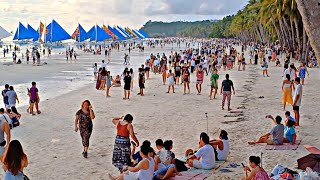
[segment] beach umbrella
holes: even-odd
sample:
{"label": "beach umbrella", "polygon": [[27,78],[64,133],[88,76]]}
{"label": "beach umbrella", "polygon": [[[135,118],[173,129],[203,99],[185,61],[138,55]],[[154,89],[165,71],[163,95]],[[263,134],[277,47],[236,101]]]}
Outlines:
{"label": "beach umbrella", "polygon": [[320,155],[318,154],[310,154],[308,155],[303,157],[297,160],[298,164],[298,168],[304,170],[308,167],[310,167],[313,171],[320,172]]}

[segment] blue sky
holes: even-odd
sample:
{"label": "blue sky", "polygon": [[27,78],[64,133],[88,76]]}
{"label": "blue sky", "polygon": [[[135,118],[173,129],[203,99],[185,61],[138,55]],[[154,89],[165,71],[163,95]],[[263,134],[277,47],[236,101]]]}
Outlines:
{"label": "blue sky", "polygon": [[71,34],[79,21],[87,31],[95,23],[100,25],[103,24],[126,26],[136,28],[140,28],[147,20],[158,21],[189,21],[213,19],[220,19],[227,15],[233,14],[245,6],[248,0],[95,0],[91,1],[85,0],[15,0],[14,3],[10,0],[0,0],[0,25],[9,31],[14,31],[20,21],[25,25],[28,23],[37,29],[40,21],[48,24],[53,18]]}

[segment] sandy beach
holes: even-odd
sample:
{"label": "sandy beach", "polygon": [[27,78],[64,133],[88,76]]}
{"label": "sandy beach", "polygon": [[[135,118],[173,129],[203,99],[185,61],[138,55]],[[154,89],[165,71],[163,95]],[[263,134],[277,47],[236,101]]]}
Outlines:
{"label": "sandy beach", "polygon": [[[18,105],[18,110],[22,114],[21,125],[12,130],[12,139],[18,139],[22,144],[29,160],[29,166],[23,171],[31,179],[68,179],[72,180],[85,179],[95,180],[108,179],[108,174],[118,174],[117,170],[112,164],[112,153],[116,131],[111,121],[113,117],[131,113],[134,118],[133,123],[136,134],[141,143],[145,140],[150,140],[154,148],[156,139],[173,140],[173,151],[177,157],[183,156],[186,149],[197,147],[200,132],[206,132],[206,117],[204,113],[208,113],[209,131],[210,138],[218,138],[218,129],[225,129],[229,134],[231,151],[227,162],[222,164],[221,169],[232,163],[247,162],[249,156],[263,154],[263,166],[269,174],[274,166],[278,164],[286,165],[292,169],[296,169],[297,165],[296,159],[308,154],[302,145],[309,144],[320,148],[320,131],[317,122],[320,117],[318,105],[320,98],[315,91],[320,88],[319,80],[320,76],[319,69],[309,69],[310,75],[304,86],[301,110],[301,127],[297,127],[298,137],[302,138],[302,143],[296,151],[266,151],[263,145],[248,146],[247,142],[255,139],[272,128],[272,120],[264,119],[266,115],[279,115],[284,118],[281,100],[281,88],[283,67],[275,67],[274,63],[269,64],[269,77],[263,77],[260,66],[248,65],[245,71],[237,71],[236,68],[230,71],[220,71],[219,87],[226,73],[230,73],[230,79],[234,82],[236,93],[232,98],[231,108],[235,109],[244,105],[243,116],[235,117],[223,117],[230,114],[227,110],[221,111],[221,94],[214,100],[209,100],[210,76],[205,77],[202,95],[196,95],[195,82],[195,74],[191,76],[191,95],[183,95],[183,85],[175,86],[176,94],[166,94],[167,85],[162,85],[161,75],[150,73],[150,80],[146,81],[145,97],[137,96],[139,90],[137,84],[138,80],[135,76],[133,93],[129,101],[122,100],[123,92],[123,87],[111,88],[110,93],[111,97],[106,99],[104,91],[96,91],[91,68],[94,62],[100,63],[105,55],[97,56],[77,51],[80,55],[75,63],[67,63],[63,55],[55,54],[49,59],[43,59],[49,64],[37,67],[25,64],[8,66],[0,65],[1,89],[5,83],[21,85],[18,96],[23,96],[26,102],[27,97],[25,89],[30,86],[31,81],[38,82],[41,101],[40,107],[43,114],[32,116],[26,113],[26,106]],[[82,147],[80,135],[74,131],[74,122],[75,114],[80,108],[81,102],[86,99],[90,100],[96,115],[94,122],[89,151],[88,160],[82,157]],[[146,48],[145,52],[140,52],[136,49],[131,52],[131,67],[137,72],[138,67],[145,61],[151,53],[164,53],[168,56],[171,50],[176,51],[180,48],[170,46],[162,49],[158,47],[154,49]],[[113,76],[122,72],[125,67],[122,63],[124,50],[118,52],[112,51],[111,64],[107,66]],[[244,174],[243,169],[239,166],[228,173],[221,173],[219,169],[212,171],[213,175],[207,179],[240,179]],[[293,113],[292,107],[287,105],[287,109]],[[48,80],[52,85],[46,87]],[[3,171],[0,171],[0,177],[3,177]]]}

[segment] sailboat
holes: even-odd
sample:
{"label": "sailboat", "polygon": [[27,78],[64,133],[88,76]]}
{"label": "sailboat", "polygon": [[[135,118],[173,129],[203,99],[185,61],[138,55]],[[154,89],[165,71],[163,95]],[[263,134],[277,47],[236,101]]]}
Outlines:
{"label": "sailboat", "polygon": [[118,26],[116,26],[116,29],[118,29],[118,31],[125,35],[125,36],[127,39],[131,39],[132,38],[122,27]]}
{"label": "sailboat", "polygon": [[138,32],[144,36],[145,38],[149,38],[150,37],[146,32],[141,29],[138,31]]}
{"label": "sailboat", "polygon": [[118,38],[116,36],[107,26],[103,25],[102,28],[105,32],[111,36],[112,36],[112,39],[115,40]]}
{"label": "sailboat", "polygon": [[134,29],[132,29],[132,32],[136,34],[140,39],[144,39],[145,38],[138,30]]}
{"label": "sailboat", "polygon": [[54,47],[62,47],[62,45],[61,41],[71,39],[71,36],[58,24],[55,20],[51,20],[53,21],[46,27],[45,42],[46,43],[51,45],[52,47],[54,44]]}
{"label": "sailboat", "polygon": [[134,38],[138,38],[138,37],[135,33],[134,34],[130,28],[126,27],[124,30],[132,37]]}
{"label": "sailboat", "polygon": [[78,26],[72,35],[71,38],[75,40],[79,43],[85,41],[87,38],[87,33],[84,29],[79,23]]}
{"label": "sailboat", "polygon": [[112,28],[112,27],[108,25],[108,29],[114,34],[116,34],[114,35],[118,38],[115,40],[123,41],[121,40],[126,40],[126,37],[119,32],[119,31],[114,28]]}
{"label": "sailboat", "polygon": [[2,39],[6,38],[12,35],[2,27],[0,26],[0,45],[2,41],[1,40]]}
{"label": "sailboat", "polygon": [[33,27],[28,24],[27,28],[28,30],[28,37],[29,35],[28,39],[33,39],[31,40],[37,39],[39,35],[38,34],[38,33]]}
{"label": "sailboat", "polygon": [[14,39],[15,43],[22,45],[22,44],[26,44],[28,43],[27,40],[32,38],[30,38],[30,35],[28,30],[20,21],[19,24],[14,36],[13,41]]}
{"label": "sailboat", "polygon": [[105,32],[102,28],[97,25],[94,26],[88,31],[87,36],[86,38],[91,40],[89,41],[93,41],[97,43],[98,42],[102,42],[108,39],[112,39],[112,36],[111,36]]}

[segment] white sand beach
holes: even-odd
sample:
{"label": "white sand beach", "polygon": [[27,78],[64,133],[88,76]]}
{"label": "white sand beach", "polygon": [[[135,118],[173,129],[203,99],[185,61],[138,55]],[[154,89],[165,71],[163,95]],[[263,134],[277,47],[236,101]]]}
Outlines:
{"label": "white sand beach", "polygon": [[[262,77],[262,72],[260,66],[248,65],[246,71],[237,71],[236,68],[230,71],[220,71],[219,87],[226,73],[230,73],[230,79],[234,82],[236,93],[232,98],[231,108],[235,109],[241,106],[246,106],[242,117],[223,117],[231,113],[221,110],[221,95],[216,99],[210,101],[208,96],[210,88],[209,76],[205,77],[202,95],[196,95],[195,82],[195,75],[191,75],[191,95],[183,95],[183,85],[175,86],[176,94],[166,94],[167,85],[162,85],[161,75],[151,73],[151,79],[146,81],[145,97],[138,96],[137,76],[134,81],[134,89],[130,100],[126,101],[122,100],[123,92],[123,87],[111,88],[110,93],[111,97],[106,99],[104,91],[96,91],[94,79],[90,76],[92,64],[96,62],[100,63],[105,55],[97,56],[77,51],[80,55],[77,62],[67,63],[63,55],[55,54],[49,59],[43,59],[49,64],[38,67],[24,64],[8,66],[0,64],[1,89],[6,82],[11,85],[20,84],[18,95],[26,101],[27,97],[25,89],[30,86],[32,81],[38,82],[41,101],[40,107],[42,114],[34,116],[27,114],[27,106],[18,105],[18,110],[22,114],[21,125],[12,130],[12,139],[17,139],[21,142],[29,160],[29,166],[23,171],[31,179],[48,179],[93,180],[108,179],[108,173],[117,175],[118,171],[112,164],[112,153],[116,131],[111,121],[113,117],[129,113],[133,115],[134,119],[133,123],[136,134],[141,143],[145,140],[150,140],[154,148],[156,139],[173,140],[173,151],[177,157],[183,156],[186,149],[197,147],[200,132],[206,132],[206,117],[204,113],[208,113],[209,131],[210,138],[218,138],[218,129],[225,129],[229,134],[231,151],[227,162],[222,164],[222,168],[231,163],[247,162],[249,156],[263,154],[263,166],[269,174],[274,166],[278,164],[286,165],[294,170],[297,166],[297,159],[308,154],[302,145],[309,144],[320,148],[320,134],[318,122],[320,118],[319,106],[320,98],[317,91],[320,87],[319,80],[320,76],[319,69],[309,69],[310,75],[303,87],[303,94],[301,110],[301,127],[297,127],[298,137],[302,138],[302,143],[296,151],[268,151],[264,150],[265,145],[248,146],[247,142],[255,139],[272,128],[272,121],[264,118],[269,114],[274,116],[279,115],[284,118],[281,101],[281,88],[283,67],[277,67],[271,62],[269,66],[269,77]],[[75,114],[80,107],[81,102],[86,99],[90,100],[96,115],[87,160],[82,157],[82,147],[80,135],[74,131],[74,122]],[[136,49],[131,52],[131,65],[137,73],[137,69],[151,53],[161,53],[165,52],[168,56],[171,51],[171,47],[150,49],[146,48],[145,52],[140,52]],[[120,73],[126,67],[122,64],[124,51],[117,52],[113,50],[111,57],[111,64],[107,66],[113,76]],[[245,174],[241,166],[223,174],[219,169],[212,171],[213,175],[209,179],[239,179]],[[177,51],[179,47],[174,47],[172,51]],[[293,113],[291,106],[286,107]],[[0,177],[3,177],[3,171],[0,171]],[[265,97],[260,99],[260,95]]]}

